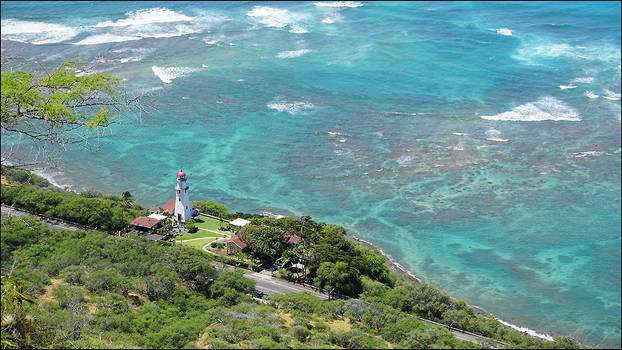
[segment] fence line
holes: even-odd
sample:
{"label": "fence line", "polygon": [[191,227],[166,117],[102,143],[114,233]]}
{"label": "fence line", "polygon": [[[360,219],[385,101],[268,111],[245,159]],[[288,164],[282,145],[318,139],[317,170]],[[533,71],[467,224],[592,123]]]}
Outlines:
{"label": "fence line", "polygon": [[229,224],[229,221],[225,219],[219,218],[221,217],[214,216],[204,213],[199,213],[199,215],[208,217],[209,218],[215,219],[220,221],[225,222],[228,224]]}

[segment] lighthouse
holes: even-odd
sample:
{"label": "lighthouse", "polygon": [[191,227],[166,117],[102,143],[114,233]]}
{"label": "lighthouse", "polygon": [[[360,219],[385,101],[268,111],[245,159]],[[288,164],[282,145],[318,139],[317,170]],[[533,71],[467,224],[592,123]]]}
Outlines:
{"label": "lighthouse", "polygon": [[174,209],[175,219],[179,222],[185,222],[185,220],[192,217],[192,208],[189,201],[188,191],[189,187],[186,183],[186,173],[181,170],[177,174],[176,188],[175,210]]}

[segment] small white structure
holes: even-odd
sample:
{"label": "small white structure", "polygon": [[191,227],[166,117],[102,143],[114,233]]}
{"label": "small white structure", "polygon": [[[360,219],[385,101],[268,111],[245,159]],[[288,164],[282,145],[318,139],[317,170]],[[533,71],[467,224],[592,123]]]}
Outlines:
{"label": "small white structure", "polygon": [[231,221],[230,222],[231,225],[239,227],[243,227],[249,225],[251,222],[247,220],[240,218],[236,218],[235,220]]}
{"label": "small white structure", "polygon": [[153,218],[161,221],[165,219],[166,217],[165,215],[157,214],[153,213],[155,214],[151,214],[147,217],[152,218]]}
{"label": "small white structure", "polygon": [[192,209],[190,205],[188,193],[189,186],[186,183],[186,173],[181,170],[177,173],[176,194],[174,214],[175,219],[179,222],[185,222],[186,219],[192,218]]}

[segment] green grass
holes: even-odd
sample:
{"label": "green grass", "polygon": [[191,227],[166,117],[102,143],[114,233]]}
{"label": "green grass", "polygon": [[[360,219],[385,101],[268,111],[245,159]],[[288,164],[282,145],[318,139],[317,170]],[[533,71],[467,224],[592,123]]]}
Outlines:
{"label": "green grass", "polygon": [[201,250],[203,246],[215,240],[217,238],[210,237],[212,238],[207,238],[193,241],[185,242],[183,243],[190,247],[192,247]]}
{"label": "green grass", "polygon": [[[225,235],[223,235],[203,230],[198,230],[197,232],[193,233],[184,233],[182,237],[183,240],[185,240],[197,238],[209,238],[207,237],[216,238],[225,237]],[[177,237],[176,240],[179,240],[179,237]]]}
{"label": "green grass", "polygon": [[228,226],[228,223],[222,222],[218,220],[213,219],[202,216],[199,216],[194,219],[196,221],[196,225],[200,228],[212,230],[225,233],[225,232],[218,229],[222,226]]}

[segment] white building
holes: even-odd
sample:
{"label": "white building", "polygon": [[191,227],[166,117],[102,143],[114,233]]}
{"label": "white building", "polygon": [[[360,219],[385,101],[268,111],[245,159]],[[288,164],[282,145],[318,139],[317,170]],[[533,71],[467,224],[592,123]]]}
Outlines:
{"label": "white building", "polygon": [[239,227],[243,227],[249,225],[251,222],[247,220],[241,218],[237,218],[234,220],[229,222],[231,225]]}
{"label": "white building", "polygon": [[192,218],[192,213],[193,209],[190,204],[188,193],[189,186],[186,183],[186,173],[181,170],[177,173],[176,194],[174,216],[177,221],[183,222],[187,219]]}

